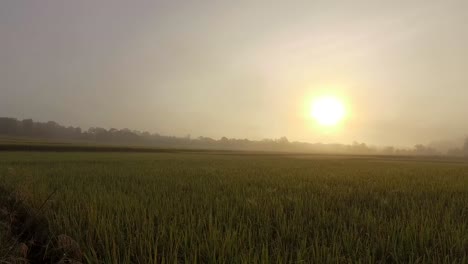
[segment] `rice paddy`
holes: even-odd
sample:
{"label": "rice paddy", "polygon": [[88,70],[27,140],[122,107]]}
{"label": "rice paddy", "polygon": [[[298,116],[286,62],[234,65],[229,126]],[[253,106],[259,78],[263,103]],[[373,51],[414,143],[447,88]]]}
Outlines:
{"label": "rice paddy", "polygon": [[378,157],[369,157],[230,153],[164,153],[0,152],[0,185],[21,197],[25,204],[37,210],[46,202],[40,212],[49,222],[51,234],[65,234],[73,238],[80,246],[86,263],[380,263],[468,263],[468,164],[461,161]]}

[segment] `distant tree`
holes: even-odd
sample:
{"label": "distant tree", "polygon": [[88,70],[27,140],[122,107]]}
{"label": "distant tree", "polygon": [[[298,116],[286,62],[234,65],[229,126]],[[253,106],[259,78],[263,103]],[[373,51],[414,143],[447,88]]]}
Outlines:
{"label": "distant tree", "polygon": [[389,147],[385,147],[382,152],[383,154],[387,155],[391,155],[395,154],[395,148],[391,146],[387,146]]}
{"label": "distant tree", "polygon": [[[14,118],[0,117],[0,135],[17,136],[27,135],[31,137],[59,139],[66,140],[73,139],[113,144],[127,144],[144,145],[156,147],[195,148],[200,148],[245,150],[279,151],[302,152],[327,153],[349,153],[368,154],[379,153],[405,155],[435,155],[439,154],[433,148],[419,144],[412,149],[396,149],[392,147],[387,147],[378,152],[375,147],[369,146],[364,143],[355,142],[351,145],[337,144],[324,144],[318,143],[314,144],[302,142],[290,142],[285,136],[278,139],[266,139],[259,141],[251,141],[247,139],[239,139],[223,137],[218,140],[207,137],[200,137],[196,139],[192,139],[189,135],[185,137],[166,136],[155,133],[141,132],[125,128],[120,130],[113,128],[109,129],[93,127],[83,131],[78,127],[66,127],[52,121],[46,122],[35,122],[31,119],[27,119],[20,121]],[[462,146],[449,152],[450,155],[462,156],[464,155],[468,157],[468,137]]]}
{"label": "distant tree", "polygon": [[222,137],[219,141],[219,142],[223,147],[227,147],[225,146],[229,145],[230,141],[229,140],[227,137]]}
{"label": "distant tree", "polygon": [[285,145],[285,144],[289,144],[289,139],[288,141],[287,137],[283,137],[285,136],[282,137],[277,140],[277,143]]}
{"label": "distant tree", "polygon": [[434,149],[430,147],[425,146],[421,144],[418,144],[414,146],[413,154],[418,155],[438,155],[439,153]]}
{"label": "distant tree", "polygon": [[426,149],[424,145],[420,144],[418,144],[414,146],[414,151],[417,153],[424,153]]}
{"label": "distant tree", "polygon": [[34,123],[32,119],[24,119],[22,122],[22,129],[24,134],[29,136],[32,135],[33,135],[33,131]]}
{"label": "distant tree", "polygon": [[447,155],[450,156],[463,156],[463,150],[459,148],[456,148],[448,150]]}
{"label": "distant tree", "polygon": [[75,136],[73,137],[77,138],[80,138],[82,134],[82,129],[80,127],[76,127],[75,130],[74,134]]}
{"label": "distant tree", "polygon": [[215,140],[209,137],[205,137],[202,136],[198,137],[198,140],[201,142],[210,143],[214,143],[215,141]]}
{"label": "distant tree", "polygon": [[359,154],[369,154],[372,150],[364,143],[360,143],[355,141],[349,148],[350,153]]}
{"label": "distant tree", "polygon": [[11,135],[15,135],[19,134],[19,128],[18,121],[14,118],[9,118],[4,117],[0,118],[0,134]]}
{"label": "distant tree", "polygon": [[465,140],[465,142],[463,148],[463,155],[467,157],[468,157],[468,136]]}

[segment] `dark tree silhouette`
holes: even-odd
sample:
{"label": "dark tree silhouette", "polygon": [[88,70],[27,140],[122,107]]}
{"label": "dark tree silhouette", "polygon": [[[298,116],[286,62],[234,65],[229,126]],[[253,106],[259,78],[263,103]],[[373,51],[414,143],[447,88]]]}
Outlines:
{"label": "dark tree silhouette", "polygon": [[[35,122],[31,119],[27,119],[20,121],[14,118],[4,117],[0,119],[0,135],[6,136],[34,138],[52,140],[60,140],[67,141],[72,140],[80,142],[93,142],[101,144],[142,146],[166,148],[181,148],[231,150],[278,151],[319,153],[342,154],[363,154],[406,155],[439,155],[434,149],[420,144],[415,146],[414,149],[397,149],[392,147],[388,147],[380,149],[369,146],[364,143],[355,142],[351,145],[337,144],[330,144],[294,142],[289,141],[285,136],[278,139],[266,139],[259,141],[251,141],[247,139],[238,139],[223,137],[218,140],[207,137],[200,137],[193,139],[189,136],[184,137],[164,136],[154,133],[135,131],[127,128],[121,129],[112,128],[108,129],[97,127],[92,127],[84,131],[78,127],[66,127],[52,121],[46,122]],[[468,137],[463,148],[458,150],[461,154],[457,155],[468,155]]]}
{"label": "dark tree silhouette", "polygon": [[465,142],[463,148],[463,155],[466,157],[468,157],[468,136],[465,140]]}

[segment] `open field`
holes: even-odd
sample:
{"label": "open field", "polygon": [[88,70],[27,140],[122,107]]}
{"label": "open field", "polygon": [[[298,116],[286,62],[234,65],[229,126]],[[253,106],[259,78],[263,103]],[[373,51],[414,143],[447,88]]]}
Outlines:
{"label": "open field", "polygon": [[229,153],[162,153],[0,152],[0,183],[9,190],[13,190],[32,208],[39,208],[50,194],[54,193],[41,212],[49,221],[52,234],[67,234],[76,240],[84,251],[86,261],[92,263],[356,263],[395,262],[406,263],[468,263],[468,164],[458,160],[426,160],[373,157],[298,155],[273,155]]}

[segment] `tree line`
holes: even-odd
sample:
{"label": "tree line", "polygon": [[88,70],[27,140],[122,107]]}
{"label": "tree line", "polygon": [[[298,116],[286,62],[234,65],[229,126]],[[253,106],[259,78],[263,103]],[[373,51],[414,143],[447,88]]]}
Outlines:
{"label": "tree line", "polygon": [[366,154],[395,155],[419,155],[434,156],[439,155],[462,156],[468,156],[468,137],[464,145],[459,148],[451,150],[446,153],[442,153],[431,147],[419,144],[409,149],[400,149],[389,146],[382,148],[370,146],[364,143],[355,142],[352,144],[332,144],[292,142],[285,137],[274,139],[266,139],[257,141],[245,139],[237,139],[224,137],[217,139],[206,137],[191,138],[190,136],[183,137],[165,136],[155,133],[143,132],[126,128],[122,129],[93,127],[83,131],[80,127],[67,126],[63,126],[53,121],[45,122],[36,122],[31,119],[19,120],[15,118],[0,117],[0,135],[6,136],[69,141],[75,141],[92,142],[102,144],[144,146],[150,147],[173,148],[202,149],[233,150],[258,151],[277,151],[296,152],[342,154]]}

